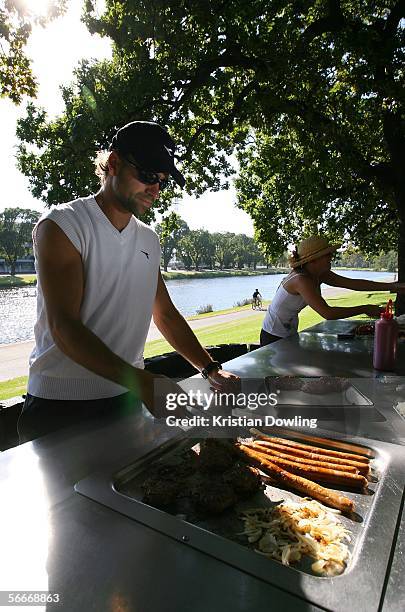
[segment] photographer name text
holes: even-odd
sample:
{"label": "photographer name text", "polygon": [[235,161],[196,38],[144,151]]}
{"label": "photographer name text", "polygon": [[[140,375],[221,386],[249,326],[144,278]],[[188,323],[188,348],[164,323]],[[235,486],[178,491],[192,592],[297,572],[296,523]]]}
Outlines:
{"label": "photographer name text", "polygon": [[296,416],[292,418],[279,418],[268,415],[264,415],[260,417],[242,416],[224,416],[220,415],[208,417],[197,415],[187,418],[176,417],[175,415],[166,416],[166,424],[171,427],[264,427],[290,427],[317,428],[317,419],[313,418],[304,418],[300,416]]}

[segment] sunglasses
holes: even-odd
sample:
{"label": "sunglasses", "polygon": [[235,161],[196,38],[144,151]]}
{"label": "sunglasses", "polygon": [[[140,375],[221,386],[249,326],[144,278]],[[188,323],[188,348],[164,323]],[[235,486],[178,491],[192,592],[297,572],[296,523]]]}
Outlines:
{"label": "sunglasses", "polygon": [[168,178],[160,179],[158,173],[152,171],[148,171],[143,169],[137,164],[129,160],[125,156],[124,160],[130,165],[134,167],[137,171],[137,179],[142,183],[148,185],[153,185],[157,183],[159,184],[159,191],[161,192],[169,185],[170,179]]}

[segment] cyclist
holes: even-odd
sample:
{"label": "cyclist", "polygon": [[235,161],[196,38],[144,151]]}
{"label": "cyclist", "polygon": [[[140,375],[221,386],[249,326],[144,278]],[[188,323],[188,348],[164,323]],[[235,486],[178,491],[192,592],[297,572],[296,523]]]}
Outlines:
{"label": "cyclist", "polygon": [[262,305],[262,297],[258,289],[255,289],[254,294],[253,292],[252,307],[254,309],[258,308],[260,309]]}

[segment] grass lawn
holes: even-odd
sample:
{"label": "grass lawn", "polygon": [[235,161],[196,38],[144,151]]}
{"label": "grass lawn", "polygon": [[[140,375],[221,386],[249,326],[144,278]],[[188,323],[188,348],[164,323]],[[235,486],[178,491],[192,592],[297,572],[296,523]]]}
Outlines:
{"label": "grass lawn", "polygon": [[[206,346],[215,344],[232,343],[257,343],[259,339],[261,324],[264,317],[264,311],[238,321],[232,321],[207,327],[199,330],[194,331],[202,344]],[[390,297],[390,293],[375,292],[377,293],[367,293],[354,292],[339,298],[330,298],[326,301],[332,306],[353,306],[363,304],[385,304]],[[306,307],[300,314],[300,318],[299,331],[312,326],[322,321],[324,319],[309,307]],[[171,346],[164,340],[154,340],[146,344],[145,349],[145,357],[149,357],[172,351]],[[242,310],[249,309],[250,306],[239,309],[230,309],[230,311],[235,310]],[[362,316],[356,315],[356,318],[367,318],[366,316]]]}
{"label": "grass lawn", "polygon": [[[219,344],[238,343],[258,343],[264,312],[252,313],[252,316],[244,318],[239,321],[235,320],[228,323],[215,324],[206,327],[195,332],[201,343],[206,346]],[[352,292],[342,297],[326,299],[331,306],[354,306],[362,304],[376,304],[385,305],[392,294],[380,292],[370,293]],[[0,383],[0,400],[20,395],[26,391],[27,377],[21,377]],[[164,340],[155,340],[145,344],[145,358],[173,351],[172,347]],[[316,313],[311,308],[307,307],[300,314],[299,331],[312,326],[322,321],[322,317]],[[229,309],[196,317],[192,317],[189,319],[198,319],[228,312],[251,309],[250,305],[240,308]],[[368,318],[358,315],[354,318]]]}
{"label": "grass lawn", "polygon": [[17,276],[4,275],[0,275],[0,288],[17,287],[28,285],[36,284],[36,274],[21,274]]}
{"label": "grass lawn", "polygon": [[[244,306],[233,307],[226,309],[214,311],[212,312],[189,316],[187,318],[188,321],[191,321],[199,319],[212,317],[218,315],[227,314],[227,313],[243,311],[251,311],[253,315],[256,312],[252,308],[251,304],[248,304]],[[262,307],[266,309],[270,301],[264,301]]]}
{"label": "grass lawn", "polygon": [[0,400],[4,400],[13,397],[21,395],[27,392],[26,391],[28,376],[24,376],[0,382]]}

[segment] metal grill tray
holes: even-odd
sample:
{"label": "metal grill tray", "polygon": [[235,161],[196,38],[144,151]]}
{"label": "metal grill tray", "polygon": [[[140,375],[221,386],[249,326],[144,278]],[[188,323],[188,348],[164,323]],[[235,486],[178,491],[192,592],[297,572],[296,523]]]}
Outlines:
{"label": "metal grill tray", "polygon": [[[165,534],[187,545],[199,550],[314,604],[335,612],[346,611],[355,601],[358,611],[377,610],[381,601],[391,552],[395,542],[395,531],[399,517],[404,486],[405,447],[354,437],[348,438],[335,433],[331,434],[335,442],[334,448],[356,452],[356,445],[366,449],[374,458],[372,463],[374,475],[367,494],[343,492],[356,502],[356,514],[351,517],[341,516],[342,523],[352,532],[351,555],[350,563],[342,575],[331,578],[311,574],[310,563],[308,559],[297,569],[266,558],[252,551],[245,538],[235,534],[243,530],[243,523],[237,517],[238,511],[245,508],[261,506],[265,507],[283,499],[301,499],[296,494],[276,486],[266,485],[266,496],[259,493],[247,500],[238,503],[237,508],[217,517],[205,519],[188,515],[188,520],[150,506],[141,502],[142,494],[140,486],[153,463],[183,449],[191,448],[208,433],[194,429],[173,439],[127,465],[114,474],[103,472],[92,475],[76,484],[75,490],[83,495]],[[320,444],[322,439],[300,432],[295,438],[314,444]],[[248,430],[239,430],[238,435],[249,436]]]}
{"label": "metal grill tray", "polygon": [[[348,388],[339,391],[319,393],[312,393],[301,390],[285,390],[277,391],[277,405],[303,406],[334,406],[338,407],[359,406],[372,406],[373,402],[354,385],[351,382]],[[265,385],[267,392],[273,392],[269,383],[273,377],[269,376],[265,378]],[[313,380],[314,382],[321,377],[294,377],[304,382]],[[280,378],[275,375],[274,378]]]}

